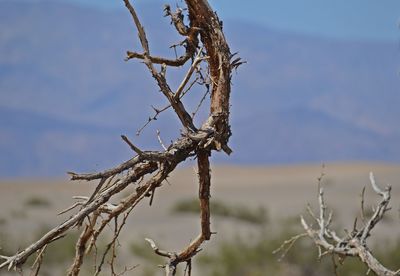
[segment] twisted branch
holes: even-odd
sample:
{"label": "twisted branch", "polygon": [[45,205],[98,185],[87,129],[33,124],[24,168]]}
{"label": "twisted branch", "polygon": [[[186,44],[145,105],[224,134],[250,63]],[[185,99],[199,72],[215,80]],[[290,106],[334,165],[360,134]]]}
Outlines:
{"label": "twisted branch", "polygon": [[[146,197],[151,196],[151,202],[156,189],[160,187],[177,165],[191,156],[196,156],[198,161],[200,216],[201,233],[194,241],[177,253],[161,251],[152,240],[147,239],[155,252],[169,259],[165,266],[167,275],[175,275],[176,267],[183,262],[187,264],[189,275],[191,271],[191,260],[201,249],[201,245],[211,237],[209,203],[211,179],[209,158],[213,150],[224,150],[228,155],[232,151],[227,145],[231,133],[229,123],[229,101],[231,69],[236,68],[240,62],[237,58],[233,61],[218,18],[212,10],[206,0],[186,0],[189,13],[189,27],[184,24],[182,9],[172,13],[169,6],[165,7],[166,16],[170,16],[176,30],[186,38],[182,44],[186,49],[186,54],[174,60],[152,56],[144,28],[129,0],[123,0],[132,17],[139,35],[143,53],[129,52],[127,59],[137,58],[143,60],[156,82],[159,88],[168,101],[184,128],[182,136],[162,151],[147,151],[139,149],[125,135],[121,136],[136,155],[115,167],[98,173],[82,174],[68,172],[72,180],[84,180],[88,181],[99,180],[91,196],[77,196],[73,198],[79,200],[59,214],[70,212],[76,208],[81,208],[68,219],[45,234],[37,241],[12,256],[1,256],[0,268],[16,269],[22,266],[30,256],[38,252],[38,259],[34,274],[39,273],[44,252],[47,245],[66,235],[68,230],[82,227],[82,232],[76,243],[74,258],[67,275],[78,275],[84,260],[84,256],[92,250],[105,227],[114,220],[114,236],[103,255],[101,262],[96,268],[96,274],[101,272],[107,253],[112,250],[110,265],[112,275],[120,275],[115,272],[114,263],[116,255],[116,241],[131,211]],[[207,94],[211,85],[211,98],[210,117],[199,127],[195,126],[181,99],[192,87],[195,83],[205,85]],[[166,66],[180,66],[192,59],[192,63],[177,90],[173,92],[166,79]],[[135,185],[134,192],[114,204],[110,199],[130,185]],[[207,63],[207,81],[203,76],[200,67],[201,62]],[[163,64],[160,73],[155,69],[154,64]],[[143,183],[144,176],[149,176],[147,181]],[[195,80],[191,81],[194,72],[196,75]],[[123,215],[122,223],[117,219]],[[199,48],[200,40],[203,45]],[[125,268],[124,272],[132,269]]]}
{"label": "twisted branch", "polygon": [[[324,197],[324,191],[321,182],[321,178],[319,178],[319,192],[318,196],[319,206],[319,217],[316,217],[314,213],[309,209],[309,213],[313,219],[317,222],[317,228],[315,228],[305,220],[303,216],[300,217],[301,224],[306,232],[305,233],[308,237],[312,239],[319,251],[319,258],[329,254],[334,255],[338,255],[344,258],[349,256],[358,258],[362,262],[371,270],[379,276],[391,276],[400,275],[400,270],[396,271],[391,270],[382,265],[375,257],[367,245],[367,239],[371,236],[371,232],[377,224],[381,221],[385,214],[389,209],[388,207],[390,200],[391,187],[390,186],[383,190],[376,184],[372,171],[370,177],[371,186],[376,193],[381,196],[380,202],[376,205],[372,217],[359,229],[357,229],[357,219],[354,224],[353,230],[344,237],[340,237],[330,226],[332,219],[332,213],[326,216],[326,207]],[[301,236],[299,234],[296,238]],[[363,210],[363,202],[362,207]]]}

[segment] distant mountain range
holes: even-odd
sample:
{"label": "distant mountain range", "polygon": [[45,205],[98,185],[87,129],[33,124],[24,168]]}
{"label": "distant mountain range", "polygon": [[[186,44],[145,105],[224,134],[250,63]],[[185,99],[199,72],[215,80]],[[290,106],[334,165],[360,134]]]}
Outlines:
{"label": "distant mountain range", "polygon": [[[109,12],[54,2],[32,2],[0,1],[0,176],[58,176],[69,170],[82,171],[97,171],[130,157],[129,149],[120,141],[119,134],[126,134],[142,147],[148,149],[160,148],[155,133],[159,129],[164,140],[168,141],[179,136],[179,125],[173,113],[165,113],[138,137],[134,134],[153,112],[150,105],[161,107],[166,104],[143,64],[135,61],[123,62],[125,50],[139,49],[136,31],[127,12]],[[233,77],[232,106],[232,146],[234,153],[229,159],[222,154],[216,154],[215,161],[248,164],[319,162],[346,160],[377,160],[400,162],[400,108],[399,45],[387,42],[343,41],[279,32],[244,22],[226,21],[223,25],[233,53],[237,51],[247,62]],[[153,53],[172,56],[174,52],[167,48],[181,39],[162,15],[163,5],[151,4],[140,4],[138,10],[148,34]],[[177,69],[167,72],[173,86],[177,86],[182,74]],[[197,89],[185,101],[193,109],[202,92]],[[206,109],[199,116],[199,121],[207,115]]]}

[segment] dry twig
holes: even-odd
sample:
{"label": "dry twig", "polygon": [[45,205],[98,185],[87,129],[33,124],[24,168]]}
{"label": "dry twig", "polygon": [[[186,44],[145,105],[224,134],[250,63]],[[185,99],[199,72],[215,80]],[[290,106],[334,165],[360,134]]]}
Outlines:
{"label": "dry twig", "polygon": [[[319,258],[329,254],[339,256],[343,258],[350,256],[356,257],[367,266],[367,268],[375,273],[379,276],[391,276],[400,275],[400,270],[396,271],[391,270],[382,265],[374,256],[367,244],[367,239],[371,236],[371,232],[377,224],[381,221],[385,214],[389,209],[391,187],[390,186],[383,190],[376,184],[372,171],[370,177],[371,186],[376,193],[381,196],[381,200],[376,206],[373,215],[367,221],[362,213],[365,223],[361,229],[357,229],[357,222],[356,219],[352,231],[347,233],[345,237],[340,237],[330,226],[332,219],[332,213],[326,216],[326,207],[324,197],[324,191],[321,182],[321,178],[319,178],[319,191],[318,195],[319,207],[319,214],[318,218],[310,209],[308,209],[311,216],[317,223],[317,228],[315,228],[305,220],[303,216],[300,217],[301,223],[306,232],[305,234],[313,240],[318,249],[319,254]],[[299,235],[284,243],[291,243],[292,240],[296,240],[301,235]],[[362,194],[362,211],[364,203],[364,188]],[[335,274],[337,264],[334,262]],[[282,244],[281,248],[285,247]]]}
{"label": "dry twig", "polygon": [[[127,60],[135,58],[143,60],[161,91],[170,104],[161,110],[155,109],[156,115],[148,121],[155,119],[162,112],[171,106],[184,128],[182,136],[167,147],[160,141],[164,151],[144,151],[135,146],[126,136],[122,135],[122,139],[126,142],[135,154],[131,159],[113,168],[98,173],[84,174],[69,172],[72,180],[98,181],[96,187],[90,196],[73,197],[79,201],[58,214],[62,215],[79,207],[77,211],[62,223],[52,229],[35,242],[11,256],[1,256],[0,268],[17,269],[22,266],[31,255],[39,251],[35,271],[39,271],[44,250],[47,245],[63,237],[71,228],[82,227],[82,232],[76,244],[75,257],[67,275],[78,275],[86,254],[95,248],[95,259],[98,253],[96,243],[103,230],[114,220],[114,235],[102,256],[99,264],[95,263],[95,273],[99,274],[106,261],[106,256],[111,252],[109,263],[112,275],[119,275],[132,269],[126,267],[121,274],[115,273],[116,243],[130,213],[144,198],[150,196],[152,201],[156,189],[160,187],[177,165],[192,156],[197,156],[198,167],[201,232],[196,239],[178,253],[160,251],[152,240],[147,239],[156,254],[168,258],[165,268],[167,275],[175,275],[176,267],[181,263],[186,263],[189,276],[191,272],[191,260],[201,249],[201,245],[211,237],[209,203],[211,179],[209,158],[213,150],[222,150],[229,154],[233,151],[228,146],[228,141],[231,134],[229,123],[229,105],[231,70],[241,64],[240,58],[233,61],[218,18],[206,0],[186,0],[189,26],[185,25],[182,10],[172,12],[168,6],[165,7],[166,16],[170,16],[175,29],[186,39],[181,43],[186,49],[185,54],[175,60],[151,55],[146,33],[133,6],[129,0],[123,0],[134,21],[142,48],[143,53],[128,52]],[[199,127],[195,126],[192,117],[180,99],[192,88],[195,83],[206,86],[206,91],[212,95],[209,118]],[[175,93],[171,90],[166,78],[166,70],[168,66],[181,66],[190,60],[193,61]],[[131,185],[135,185],[135,190],[119,202],[111,203],[110,198],[124,190]],[[205,78],[202,72],[201,63],[207,64]],[[154,64],[162,64],[161,72],[157,71]],[[123,216],[122,223],[117,219]],[[199,105],[204,101],[204,95]]]}

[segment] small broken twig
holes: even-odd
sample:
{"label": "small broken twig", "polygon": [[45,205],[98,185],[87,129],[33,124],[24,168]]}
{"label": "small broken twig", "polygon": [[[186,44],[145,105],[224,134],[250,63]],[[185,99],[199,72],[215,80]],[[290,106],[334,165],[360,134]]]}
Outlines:
{"label": "small broken twig", "polygon": [[121,135],[121,138],[129,145],[131,149],[139,155],[143,154],[143,152],[130,141],[125,135]]}

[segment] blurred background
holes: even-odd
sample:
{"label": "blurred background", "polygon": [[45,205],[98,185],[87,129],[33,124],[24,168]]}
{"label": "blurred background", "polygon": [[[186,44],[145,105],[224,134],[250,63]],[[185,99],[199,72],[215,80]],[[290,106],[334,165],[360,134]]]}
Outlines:
{"label": "blurred background", "polygon": [[[360,192],[366,186],[365,206],[371,216],[373,206],[379,199],[369,187],[368,172],[374,171],[380,185],[393,185],[392,210],[376,231],[371,247],[383,263],[391,268],[399,269],[400,235],[400,126],[400,2],[396,0],[375,1],[371,0],[303,1],[288,0],[270,1],[209,0],[222,21],[231,50],[248,62],[233,73],[231,98],[232,156],[217,153],[213,155],[212,229],[218,233],[196,260],[195,275],[278,275],[287,276],[334,275],[331,260],[316,261],[317,253],[312,244],[302,240],[278,263],[279,255],[271,254],[284,240],[300,232],[298,215],[304,212],[308,202],[316,208],[316,179],[324,169],[327,203],[334,212],[334,225],[340,234],[353,226],[354,218],[360,216]],[[66,218],[54,214],[72,204],[72,195],[89,195],[95,185],[66,182],[66,171],[97,172],[133,157],[131,151],[119,137],[124,134],[143,150],[161,150],[156,130],[166,144],[180,136],[180,123],[170,110],[163,113],[137,136],[137,132],[154,114],[152,106],[159,109],[167,104],[144,65],[138,61],[124,61],[126,50],[140,51],[135,27],[121,0],[0,0],[0,255],[12,254]],[[141,264],[135,275],[160,275],[157,265],[165,261],[155,258],[142,237],[153,237],[164,248],[179,250],[198,233],[198,217],[196,177],[192,159],[172,175],[168,185],[161,187],[151,208],[146,204],[141,205],[127,225],[129,230],[122,234],[121,266]],[[176,53],[168,47],[182,40],[162,13],[166,1],[174,8],[185,5],[182,0],[172,1],[138,0],[133,2],[146,30],[153,55],[174,57]],[[63,275],[74,253],[74,242],[79,233],[74,232],[52,246],[43,275]],[[347,259],[339,275],[364,275],[367,269],[358,263]],[[197,86],[183,99],[190,112],[194,111],[204,91]],[[173,89],[177,87],[186,71],[168,69],[167,76]],[[199,125],[208,113],[206,100],[196,118]],[[92,275],[90,263],[83,270],[82,275]],[[104,235],[104,245],[110,236]]]}
{"label": "blurred background", "polygon": [[[237,53],[248,62],[233,75],[232,108],[232,147],[235,153],[229,158],[217,153],[214,162],[225,164],[263,165],[268,164],[318,163],[333,161],[373,161],[398,162],[400,158],[400,130],[398,126],[400,97],[400,32],[398,27],[400,14],[400,1],[390,0],[384,2],[355,0],[347,1],[252,1],[248,3],[224,0],[210,2],[224,22],[224,29],[232,51]],[[125,50],[140,50],[135,28],[121,1],[93,0],[0,0],[0,177],[63,176],[66,171],[97,171],[130,157],[130,152],[118,136],[125,133],[143,149],[160,149],[155,133],[158,128],[166,143],[178,136],[180,127],[174,114],[170,111],[163,114],[136,138],[136,132],[154,113],[151,106],[163,107],[165,102],[143,64],[137,61],[124,62]],[[174,51],[168,47],[183,40],[174,31],[168,18],[163,17],[163,1],[134,1],[148,34],[153,54],[175,57]],[[183,73],[170,70],[171,87],[176,87]],[[185,101],[193,111],[201,93],[194,92],[193,98],[188,97]],[[170,3],[173,8],[184,3],[177,1]]]}

